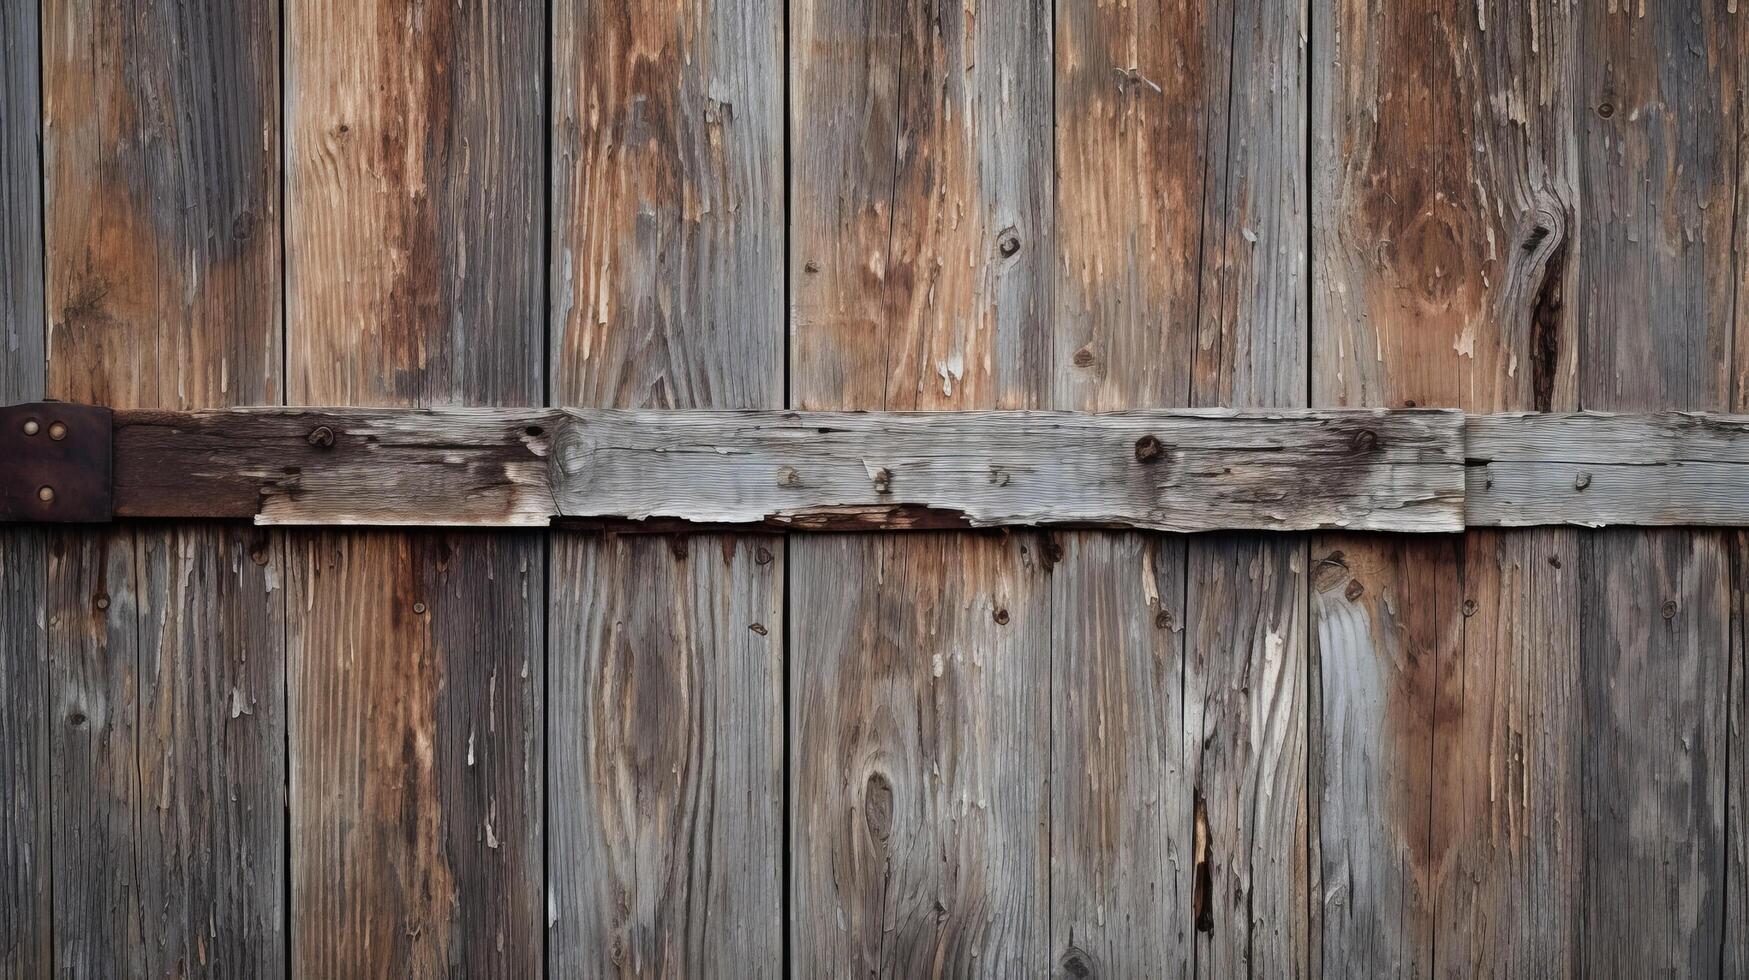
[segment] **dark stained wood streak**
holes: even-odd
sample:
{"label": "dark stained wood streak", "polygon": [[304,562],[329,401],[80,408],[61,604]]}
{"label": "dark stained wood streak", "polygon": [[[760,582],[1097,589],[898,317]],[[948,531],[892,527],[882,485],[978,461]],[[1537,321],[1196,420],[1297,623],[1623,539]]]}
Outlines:
{"label": "dark stained wood streak", "polygon": [[[277,540],[244,526],[115,527],[50,535],[46,609],[50,674],[46,696],[56,861],[53,888],[55,971],[63,973],[281,975],[285,972],[285,731],[281,552]],[[279,44],[277,4],[202,3],[138,8],[54,1],[41,8],[48,397],[129,407],[181,409],[279,401],[281,390]]]}
{"label": "dark stained wood streak", "polygon": [[[21,979],[52,973],[52,949],[49,673],[45,610],[48,532],[41,528],[0,527],[0,822],[10,829],[0,840],[0,976]],[[45,374],[42,245],[42,183],[38,145],[41,120],[39,4],[0,6],[0,404],[41,399]]]}
{"label": "dark stained wood streak", "polygon": [[[287,585],[298,618],[290,630],[292,946],[294,971],[316,975],[537,975],[544,967],[546,907],[542,889],[545,587],[544,542],[527,535],[334,533],[290,537]],[[544,46],[547,5],[530,0],[488,5],[289,0],[285,15],[288,402],[367,406],[538,405],[543,399]]]}
{"label": "dark stained wood streak", "polygon": [[[783,962],[784,624],[780,622],[786,543],[768,536],[701,535],[629,539],[560,532],[552,537],[549,853],[549,970],[555,975],[726,975],[777,971]],[[782,407],[784,386],[784,10],[778,1],[680,3],[663,0],[561,0],[553,5],[549,380],[553,404],[618,409],[774,409]]]}

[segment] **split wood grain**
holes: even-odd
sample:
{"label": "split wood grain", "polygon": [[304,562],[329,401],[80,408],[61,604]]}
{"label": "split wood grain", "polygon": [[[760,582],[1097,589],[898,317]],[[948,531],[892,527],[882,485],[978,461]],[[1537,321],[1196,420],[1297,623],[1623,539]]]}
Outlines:
{"label": "split wood grain", "polygon": [[[282,565],[277,540],[241,526],[115,527],[50,534],[47,582],[49,681],[45,694],[51,754],[54,973],[162,974],[204,971],[270,977],[285,973],[285,745]],[[44,247],[48,396],[117,406],[180,409],[278,401],[281,390],[279,23],[277,4],[132,6],[57,2],[41,5]]]}
{"label": "split wood grain", "polygon": [[[298,618],[290,626],[292,947],[295,972],[316,975],[537,975],[544,969],[543,793],[545,542],[529,535],[332,532],[289,536],[286,589]],[[290,404],[537,406],[544,398],[545,4],[529,0],[487,5],[407,4],[387,0],[285,0],[286,320]]]}
{"label": "split wood grain", "polygon": [[[52,974],[51,820],[50,713],[46,609],[48,530],[43,528],[0,527],[0,822],[11,830],[0,838],[0,976],[22,979]],[[40,142],[41,107],[40,4],[0,7],[0,402],[36,401],[42,397],[45,373]]]}
{"label": "split wood grain", "polygon": [[[562,532],[550,536],[553,594],[550,614],[548,966],[553,975],[725,975],[778,970],[784,958],[785,624],[777,620],[784,601],[787,543],[769,536],[624,537]],[[784,399],[786,202],[784,132],[785,12],[780,1],[674,3],[670,0],[563,0],[552,5],[552,65],[549,398],[556,404],[632,409],[777,409]]]}

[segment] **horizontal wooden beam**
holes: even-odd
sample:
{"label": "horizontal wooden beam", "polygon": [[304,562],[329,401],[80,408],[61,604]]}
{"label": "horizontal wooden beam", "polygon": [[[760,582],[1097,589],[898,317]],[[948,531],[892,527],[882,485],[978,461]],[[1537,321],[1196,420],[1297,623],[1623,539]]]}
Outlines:
{"label": "horizontal wooden beam", "polygon": [[[110,413],[113,517],[250,519],[260,524],[539,526],[554,524],[636,530],[756,525],[793,531],[1051,525],[1194,531],[1229,529],[1449,532],[1473,526],[1552,524],[1749,525],[1749,418],[1695,415],[1506,414],[1469,416],[1442,410],[868,413],[461,409],[431,410],[261,408],[190,412],[120,410]],[[69,446],[45,435],[58,416],[80,413],[76,437],[104,410],[47,404],[8,408],[4,420],[36,419],[36,432],[0,435],[17,459],[0,463],[0,492],[35,500],[33,452],[65,457]],[[82,519],[45,504],[0,513],[0,519]],[[96,499],[68,486],[49,499]]]}

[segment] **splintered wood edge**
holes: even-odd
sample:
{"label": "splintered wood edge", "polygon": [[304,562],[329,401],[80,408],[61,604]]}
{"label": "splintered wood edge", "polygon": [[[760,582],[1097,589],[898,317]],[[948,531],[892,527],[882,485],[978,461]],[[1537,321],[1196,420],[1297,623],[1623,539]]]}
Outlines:
{"label": "splintered wood edge", "polygon": [[418,410],[254,408],[190,412],[119,410],[114,413],[114,512],[117,517],[234,518],[275,525],[560,526],[636,532],[757,527],[785,532],[1053,526],[1174,531],[1346,529],[1417,533],[1542,524],[1749,525],[1749,417],[1687,414],[1464,414],[1432,410],[859,413],[854,412],[499,409]]}

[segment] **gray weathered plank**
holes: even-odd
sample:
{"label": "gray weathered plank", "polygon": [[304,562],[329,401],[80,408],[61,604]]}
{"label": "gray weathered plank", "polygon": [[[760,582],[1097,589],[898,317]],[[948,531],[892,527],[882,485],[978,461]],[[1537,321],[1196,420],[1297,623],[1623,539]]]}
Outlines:
{"label": "gray weathered plank", "polygon": [[[55,532],[49,560],[50,724],[56,853],[53,930],[57,973],[155,975],[202,972],[271,977],[285,973],[283,628],[277,544],[246,527],[160,526]],[[59,399],[171,409],[277,401],[282,388],[280,329],[278,4],[140,5],[52,1],[41,5],[48,395]]]}
{"label": "gray weathered plank", "polygon": [[[288,538],[291,843],[293,969],[310,975],[538,975],[544,964],[543,829],[545,543],[535,536],[412,533],[300,534]],[[532,0],[490,4],[402,3],[395,0],[285,0],[286,387],[290,404],[532,406],[544,401],[544,76],[547,3]]]}
{"label": "gray weathered plank", "polygon": [[[24,979],[52,973],[50,880],[51,872],[48,664],[46,639],[47,533],[38,528],[0,528],[0,822],[10,829],[0,840],[0,977]],[[0,5],[0,404],[41,399],[45,377],[42,245],[42,184],[38,146],[41,111],[38,3]]]}
{"label": "gray weathered plank", "polygon": [[[549,969],[553,975],[727,975],[780,968],[783,938],[783,651],[782,596],[786,546],[774,537],[611,538],[563,532],[552,537],[549,739]],[[553,5],[549,353],[551,403],[629,409],[776,409],[784,404],[784,10],[780,0],[677,2],[673,0],[561,0]]]}
{"label": "gray weathered plank", "polygon": [[1449,531],[1462,527],[1462,417],[1450,412],[1165,411],[1103,414],[1020,412],[903,413],[733,412],[578,409],[562,411],[470,410],[281,410],[186,414],[125,412],[116,417],[116,512],[128,516],[252,516],[262,524],[432,524],[541,525],[553,518],[671,519],[721,525],[755,523],[806,528],[936,525],[1072,524],[1190,531],[1223,528]]}
{"label": "gray weathered plank", "polygon": [[[1054,544],[1033,535],[921,534],[908,536],[834,535],[805,542],[818,574],[791,576],[792,656],[790,765],[794,813],[790,831],[791,972],[797,976],[1039,975],[1047,964],[1050,836],[1048,763],[1052,747],[1050,563],[1061,557]],[[1148,734],[1172,738],[1171,718],[1157,717]],[[1097,835],[1086,840],[1090,858],[1105,861],[1100,839]],[[1090,693],[1076,698],[1097,719],[1099,706]],[[1097,792],[1085,768],[1080,793]],[[1143,914],[1141,909],[1113,909],[1113,915]],[[1145,646],[1130,651],[1143,661],[1151,651]]]}

